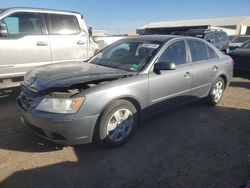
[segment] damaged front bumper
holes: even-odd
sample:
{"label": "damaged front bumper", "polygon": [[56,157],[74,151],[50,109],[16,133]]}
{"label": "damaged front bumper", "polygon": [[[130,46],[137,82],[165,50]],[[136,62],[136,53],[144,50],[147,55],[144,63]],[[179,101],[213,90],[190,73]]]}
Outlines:
{"label": "damaged front bumper", "polygon": [[24,107],[23,102],[20,95],[17,99],[17,104],[21,117],[20,115],[21,120],[25,127],[27,127],[31,132],[44,138],[60,144],[67,145],[74,145],[78,144],[91,143],[95,125],[99,115],[95,115],[78,118],[75,117],[75,114],[60,114],[50,113],[39,111],[33,108],[28,110]]}

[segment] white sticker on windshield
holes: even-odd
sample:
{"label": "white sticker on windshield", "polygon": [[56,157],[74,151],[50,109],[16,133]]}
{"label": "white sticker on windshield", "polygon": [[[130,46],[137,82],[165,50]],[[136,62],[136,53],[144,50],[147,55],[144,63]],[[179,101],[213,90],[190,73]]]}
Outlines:
{"label": "white sticker on windshield", "polygon": [[155,44],[146,43],[142,44],[141,48],[142,47],[146,48],[150,48],[157,49],[159,46],[159,44]]}

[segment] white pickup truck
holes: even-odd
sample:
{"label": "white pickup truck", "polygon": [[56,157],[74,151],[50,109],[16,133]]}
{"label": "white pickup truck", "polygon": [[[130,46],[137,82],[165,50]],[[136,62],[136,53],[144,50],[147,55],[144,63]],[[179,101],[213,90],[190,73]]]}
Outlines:
{"label": "white pickup truck", "polygon": [[82,61],[87,59],[92,56],[95,52],[104,47],[103,43],[99,47],[97,42],[93,39],[92,35],[87,26],[83,17],[80,13],[74,12],[53,10],[32,8],[9,8],[7,9],[0,9],[0,88],[12,87],[18,85],[23,78],[25,73],[35,67],[47,64],[56,63],[67,61]]}

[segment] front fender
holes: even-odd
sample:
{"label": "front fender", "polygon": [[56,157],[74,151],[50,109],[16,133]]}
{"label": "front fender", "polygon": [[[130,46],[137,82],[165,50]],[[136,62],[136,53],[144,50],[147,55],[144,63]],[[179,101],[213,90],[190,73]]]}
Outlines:
{"label": "front fender", "polygon": [[92,88],[90,88],[81,93],[77,94],[79,95],[83,95],[85,96],[85,100],[83,104],[76,115],[76,117],[81,117],[99,114],[111,103],[115,100],[123,98],[131,98],[137,101],[141,108],[144,109],[148,104],[148,76],[147,74],[143,74],[141,75],[137,75],[116,80],[102,85],[98,85]]}

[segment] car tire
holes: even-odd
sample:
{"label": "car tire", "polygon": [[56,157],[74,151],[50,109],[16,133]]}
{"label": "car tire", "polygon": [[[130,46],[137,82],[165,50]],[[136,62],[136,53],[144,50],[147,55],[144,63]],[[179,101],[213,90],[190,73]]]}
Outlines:
{"label": "car tire", "polygon": [[101,114],[97,122],[94,133],[94,142],[98,144],[99,145],[106,147],[117,147],[122,145],[126,143],[133,134],[136,126],[138,123],[139,117],[138,112],[135,106],[130,102],[126,100],[117,100],[117,101],[109,105]]}
{"label": "car tire", "polygon": [[221,77],[220,77],[216,79],[211,89],[207,98],[207,101],[209,105],[213,106],[217,105],[220,101],[223,95],[225,88],[225,83],[223,78]]}

